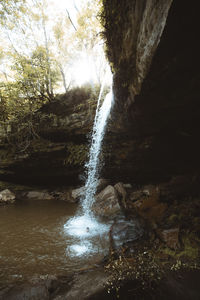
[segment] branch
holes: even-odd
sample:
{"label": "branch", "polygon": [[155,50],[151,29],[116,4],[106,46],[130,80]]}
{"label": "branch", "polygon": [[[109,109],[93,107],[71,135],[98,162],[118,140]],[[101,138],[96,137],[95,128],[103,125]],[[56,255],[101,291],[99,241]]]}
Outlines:
{"label": "branch", "polygon": [[74,7],[79,14],[79,9],[78,9],[74,0],[73,1],[73,3]]}
{"label": "branch", "polygon": [[66,9],[68,16],[69,19],[72,25],[75,30],[76,32],[77,30],[77,29],[74,24],[71,18],[68,10]]}

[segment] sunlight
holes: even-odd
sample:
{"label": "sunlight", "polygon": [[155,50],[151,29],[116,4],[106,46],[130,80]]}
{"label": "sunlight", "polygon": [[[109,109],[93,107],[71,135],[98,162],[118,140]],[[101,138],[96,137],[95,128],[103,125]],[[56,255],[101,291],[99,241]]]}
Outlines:
{"label": "sunlight", "polygon": [[[97,17],[98,1],[86,0],[63,0],[59,1],[53,0],[44,0],[38,1],[41,5],[32,0],[27,0],[27,7],[30,11],[29,13],[25,12],[20,14],[16,21],[11,18],[10,23],[2,28],[2,42],[5,46],[7,53],[18,53],[23,59],[23,63],[29,61],[30,68],[24,68],[25,72],[30,74],[22,74],[24,79],[32,73],[41,75],[42,64],[45,64],[44,59],[38,64],[39,53],[44,55],[46,53],[49,61],[53,79],[49,86],[53,83],[52,89],[56,93],[64,93],[67,89],[76,86],[81,86],[87,83],[92,85],[96,84],[100,85],[105,78],[107,63],[104,52],[104,43],[100,37],[101,27]],[[2,55],[1,62],[2,66],[0,71],[6,73],[8,79],[13,81],[17,80],[17,70],[13,72],[12,68],[13,64],[13,55]],[[40,89],[33,84],[35,92],[40,93]],[[38,75],[38,82],[42,82],[43,77]],[[111,83],[110,76],[106,80],[106,84]],[[35,61],[30,63],[30,59]]]}
{"label": "sunlight", "polygon": [[85,83],[89,82],[89,83],[97,81],[96,75],[95,74],[94,65],[92,65],[89,61],[89,59],[80,59],[73,64],[72,69],[72,77],[75,82],[76,85],[80,86],[84,84]]}

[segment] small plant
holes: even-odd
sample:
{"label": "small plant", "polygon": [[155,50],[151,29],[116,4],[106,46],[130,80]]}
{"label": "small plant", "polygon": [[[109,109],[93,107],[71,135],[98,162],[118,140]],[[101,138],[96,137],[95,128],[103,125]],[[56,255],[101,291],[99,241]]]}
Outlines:
{"label": "small plant", "polygon": [[83,165],[85,162],[87,158],[88,154],[88,146],[83,144],[75,145],[77,144],[69,143],[67,146],[67,150],[68,154],[67,158],[64,161],[64,165],[70,164],[77,165]]}
{"label": "small plant", "polygon": [[120,256],[114,260],[111,259],[109,263],[105,267],[106,272],[109,272],[110,274],[109,280],[107,282],[108,294],[114,289],[118,295],[120,287],[126,282],[130,280],[135,282],[140,285],[142,289],[149,288],[153,288],[156,282],[158,282],[163,276],[163,272],[155,258],[155,257],[151,252],[143,251],[134,256],[130,257],[124,257]]}

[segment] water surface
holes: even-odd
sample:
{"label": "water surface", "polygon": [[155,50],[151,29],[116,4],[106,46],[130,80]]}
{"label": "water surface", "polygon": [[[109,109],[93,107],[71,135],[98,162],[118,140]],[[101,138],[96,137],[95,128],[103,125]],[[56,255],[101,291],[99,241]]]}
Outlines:
{"label": "water surface", "polygon": [[[91,237],[89,241],[87,239],[68,234],[65,227],[66,222],[76,214],[77,205],[58,201],[24,201],[19,201],[14,205],[0,207],[0,282],[1,286],[14,281],[21,281],[29,279],[34,276],[51,274],[52,275],[64,275],[68,272],[82,268],[95,263],[107,248],[107,240],[98,234]],[[83,230],[87,230],[87,224],[83,224]]]}

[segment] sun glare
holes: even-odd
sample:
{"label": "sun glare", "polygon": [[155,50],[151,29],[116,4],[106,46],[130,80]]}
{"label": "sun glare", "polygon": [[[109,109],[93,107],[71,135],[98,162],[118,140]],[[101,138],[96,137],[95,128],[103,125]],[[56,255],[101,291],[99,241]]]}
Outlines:
{"label": "sun glare", "polygon": [[96,81],[94,67],[87,59],[82,59],[75,62],[72,67],[72,77],[77,85],[81,86],[82,85],[87,82],[92,82]]}

